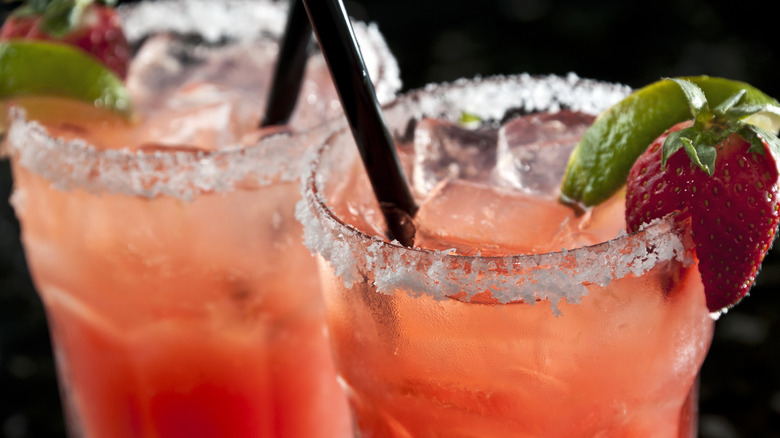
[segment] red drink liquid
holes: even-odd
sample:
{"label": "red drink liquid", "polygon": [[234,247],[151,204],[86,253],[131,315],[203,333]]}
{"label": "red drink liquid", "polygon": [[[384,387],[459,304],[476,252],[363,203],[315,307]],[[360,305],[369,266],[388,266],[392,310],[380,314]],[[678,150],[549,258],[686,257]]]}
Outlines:
{"label": "red drink liquid", "polygon": [[[298,181],[284,180],[279,169],[269,171],[265,185],[250,176],[231,181],[217,176],[217,181],[235,186],[226,192],[215,187],[205,192],[188,181],[177,189],[195,194],[191,200],[170,196],[145,197],[121,192],[94,192],[85,187],[61,189],[30,167],[22,152],[13,158],[15,183],[14,205],[24,228],[23,238],[30,267],[49,316],[65,402],[74,436],[97,437],[237,437],[276,436],[280,437],[349,436],[350,422],[342,392],[337,383],[326,336],[314,260],[300,242],[300,227],[292,215],[298,196]],[[85,168],[102,169],[105,186],[120,184],[127,174],[119,172],[132,152],[115,161],[100,151],[77,148],[87,156],[78,156]],[[26,150],[63,147],[41,129],[17,120],[8,139]],[[233,171],[220,157],[179,148],[177,168],[204,166],[226,173]],[[72,103],[45,101],[47,109],[59,104],[70,111],[91,110]],[[167,162],[150,160],[162,174],[175,175]],[[292,149],[283,144],[290,140],[284,136],[265,146]],[[69,168],[53,156],[48,163],[64,165],[49,169],[56,173]],[[153,174],[134,175],[154,186]],[[118,136],[122,126],[116,122],[109,131]],[[240,158],[252,160],[249,148]]]}

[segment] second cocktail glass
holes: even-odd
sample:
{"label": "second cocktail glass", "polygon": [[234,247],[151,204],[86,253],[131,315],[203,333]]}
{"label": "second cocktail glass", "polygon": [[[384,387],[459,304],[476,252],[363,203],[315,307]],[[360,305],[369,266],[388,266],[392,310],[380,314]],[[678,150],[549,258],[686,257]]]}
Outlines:
{"label": "second cocktail glass", "polygon": [[318,151],[296,215],[304,224],[307,245],[319,255],[328,324],[338,369],[359,428],[358,437],[394,437],[487,436],[494,437],[646,436],[663,437],[695,436],[697,421],[697,376],[711,341],[713,322],[706,306],[701,282],[684,237],[675,233],[670,223],[660,221],[633,235],[623,233],[623,200],[618,196],[583,215],[559,203],[557,190],[569,152],[593,117],[626,95],[627,88],[576,78],[518,76],[459,82],[409,93],[385,107],[385,115],[421,207],[416,218],[416,249],[382,239],[385,227],[348,130],[334,135]]}
{"label": "second cocktail glass", "polygon": [[[298,109],[291,119],[291,131],[257,140],[256,129],[285,17],[285,3],[180,1],[146,3],[121,10],[130,40],[144,43],[132,65],[128,81],[140,119],[134,126],[89,106],[58,99],[27,99],[28,112],[14,111],[6,147],[12,161],[15,189],[12,201],[22,226],[26,255],[50,324],[68,424],[72,437],[266,437],[331,438],[348,436],[352,428],[345,400],[336,380],[325,331],[314,260],[300,242],[301,227],[291,215],[299,193],[298,177],[309,146],[319,141],[329,128],[317,125],[342,113],[321,56],[311,58]],[[360,25],[360,37],[373,62],[372,76],[387,99],[400,85],[397,66],[376,29]]]}

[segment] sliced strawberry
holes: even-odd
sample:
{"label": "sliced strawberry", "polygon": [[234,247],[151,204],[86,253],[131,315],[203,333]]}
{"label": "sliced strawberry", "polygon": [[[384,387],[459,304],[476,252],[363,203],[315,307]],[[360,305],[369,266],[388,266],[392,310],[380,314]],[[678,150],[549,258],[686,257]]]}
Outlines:
{"label": "sliced strawberry", "polygon": [[635,231],[643,224],[676,212],[675,222],[691,232],[707,299],[708,308],[714,312],[733,306],[749,292],[763,260],[775,237],[780,217],[778,171],[777,157],[780,152],[780,140],[773,134],[744,122],[743,118],[760,111],[778,112],[778,108],[736,106],[744,93],[738,93],[711,111],[703,93],[691,82],[674,79],[682,88],[692,108],[694,119],[674,126],[655,140],[633,165],[627,181],[626,219],[629,229]]}
{"label": "sliced strawberry", "polygon": [[115,10],[104,1],[96,0],[32,0],[16,10],[8,18],[0,30],[0,40],[25,39],[56,41],[78,47],[94,56],[117,74],[122,79],[126,78],[130,56],[129,46],[122,29],[120,20]]}

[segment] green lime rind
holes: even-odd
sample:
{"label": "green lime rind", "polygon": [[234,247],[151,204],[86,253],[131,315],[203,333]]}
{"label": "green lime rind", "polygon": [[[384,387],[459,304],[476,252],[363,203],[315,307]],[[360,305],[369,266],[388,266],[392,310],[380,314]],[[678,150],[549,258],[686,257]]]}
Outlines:
{"label": "green lime rind", "polygon": [[9,40],[0,44],[0,99],[26,95],[56,96],[84,101],[129,117],[132,111],[130,96],[121,79],[101,63],[79,49],[68,45],[38,41]]}
{"label": "green lime rind", "polygon": [[[655,139],[667,129],[678,123],[692,118],[691,110],[680,87],[672,80],[661,80],[636,91],[601,114],[586,132],[571,155],[561,187],[562,198],[565,202],[579,205],[586,208],[602,203],[625,185],[628,174],[634,162]],[[709,76],[684,77],[702,89],[712,108],[743,88],[747,92],[740,104],[779,105],[777,101],[747,83]],[[766,113],[763,120],[776,130],[780,125],[780,114]]]}

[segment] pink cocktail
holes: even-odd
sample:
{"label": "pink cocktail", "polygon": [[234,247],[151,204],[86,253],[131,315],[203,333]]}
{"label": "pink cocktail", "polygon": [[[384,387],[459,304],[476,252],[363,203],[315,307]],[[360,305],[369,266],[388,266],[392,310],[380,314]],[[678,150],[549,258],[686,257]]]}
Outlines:
{"label": "pink cocktail", "polygon": [[[142,3],[122,11],[130,40],[144,43],[134,59],[127,79],[137,117],[131,122],[86,104],[54,98],[30,97],[15,100],[25,110],[13,109],[5,148],[12,161],[15,191],[11,200],[21,223],[26,255],[49,319],[70,434],[74,437],[313,437],[331,438],[351,435],[351,423],[344,395],[337,382],[327,339],[314,259],[301,243],[301,227],[292,215],[299,196],[298,175],[310,147],[328,133],[322,123],[342,114],[321,55],[311,57],[297,110],[284,132],[269,136],[257,130],[285,18],[286,4],[271,2],[168,2]],[[374,61],[372,74],[387,99],[399,86],[397,66],[376,29],[358,25],[359,38]],[[243,34],[241,24],[251,27]]]}
{"label": "pink cocktail", "polygon": [[558,202],[558,186],[570,151],[595,115],[626,95],[627,88],[576,78],[518,76],[459,82],[409,93],[386,106],[384,112],[421,208],[415,218],[417,231],[414,249],[382,238],[385,227],[348,130],[335,135],[319,149],[296,216],[304,223],[307,245],[319,254],[328,325],[339,371],[362,437],[576,437],[695,437],[697,421],[697,376],[711,341],[713,325],[689,243],[669,222],[656,222],[636,234],[625,234],[621,195],[581,215]]}

